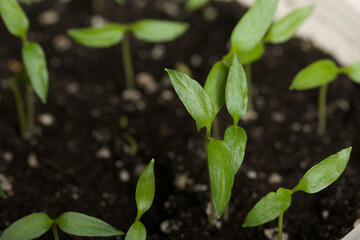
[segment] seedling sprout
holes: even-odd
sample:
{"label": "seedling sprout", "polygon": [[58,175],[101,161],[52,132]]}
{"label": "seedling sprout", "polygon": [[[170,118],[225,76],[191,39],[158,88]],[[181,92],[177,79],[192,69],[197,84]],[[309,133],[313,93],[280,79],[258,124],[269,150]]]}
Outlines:
{"label": "seedling sprout", "polygon": [[297,186],[290,190],[289,189],[279,188],[276,192],[270,192],[257,203],[251,210],[246,217],[243,227],[251,227],[258,226],[273,220],[273,219],[278,218],[278,239],[282,240],[283,214],[290,207],[292,195],[300,190],[310,194],[316,193],[324,189],[337,180],[345,169],[350,157],[352,147],[348,147],[328,157],[308,170],[299,182]]}
{"label": "seedling sprout", "polygon": [[94,27],[75,29],[68,30],[68,33],[76,42],[87,47],[94,48],[106,48],[122,43],[122,47],[123,61],[126,78],[127,89],[135,89],[134,74],[131,57],[130,44],[130,32],[134,34],[136,38],[147,42],[156,43],[172,41],[182,35],[188,28],[188,24],[186,23],[162,20],[145,19],[129,24],[108,23],[100,27]]}
{"label": "seedling sprout", "polygon": [[[30,138],[33,134],[34,130],[35,114],[33,92],[33,90],[43,103],[46,103],[48,91],[48,82],[49,80],[45,55],[41,46],[38,43],[27,41],[27,34],[29,27],[29,20],[16,0],[7,0],[5,1],[0,1],[0,14],[6,27],[11,34],[22,39],[22,57],[25,67],[25,73],[13,76],[9,79],[9,83],[15,98],[21,133],[23,138],[26,139]],[[19,87],[20,86],[25,86],[25,92],[26,112]]]}
{"label": "seedling sprout", "polygon": [[[37,238],[41,236],[51,229],[55,240],[59,240],[58,228],[65,233],[76,236],[89,237],[107,237],[124,235],[124,233],[101,220],[81,213],[73,212],[68,212],[61,214],[57,219],[52,219],[47,215],[43,213],[34,213],[24,217],[16,221],[3,231],[0,240],[29,240]],[[155,194],[154,158],[153,158],[145,169],[144,169],[139,178],[136,189],[136,200],[138,211],[135,222],[131,226],[125,237],[126,240],[146,240],[146,230],[144,226],[140,221],[141,216],[151,207]]]}
{"label": "seedling sprout", "polygon": [[360,62],[357,62],[349,66],[341,68],[336,65],[336,63],[331,60],[327,59],[322,59],[324,60],[319,60],[311,64],[302,70],[296,75],[291,84],[290,89],[293,90],[306,90],[315,88],[319,88],[318,107],[318,132],[321,136],[325,133],[326,127],[326,96],[328,84],[335,80],[340,73],[346,74],[350,79],[356,83],[360,84]]}

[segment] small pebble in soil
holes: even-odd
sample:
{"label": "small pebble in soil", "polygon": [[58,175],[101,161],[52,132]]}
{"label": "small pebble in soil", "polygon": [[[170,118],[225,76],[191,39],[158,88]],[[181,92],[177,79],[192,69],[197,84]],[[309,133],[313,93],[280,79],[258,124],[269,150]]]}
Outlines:
{"label": "small pebble in soil", "polygon": [[247,111],[242,118],[243,121],[246,122],[253,121],[257,119],[258,117],[258,116],[257,112],[253,111],[249,110],[251,111]]}
{"label": "small pebble in soil", "polygon": [[37,168],[39,165],[37,157],[35,153],[29,153],[28,157],[27,158],[27,163],[30,168]]}
{"label": "small pebble in soil", "polygon": [[66,83],[66,87],[65,89],[66,93],[70,94],[74,94],[78,92],[80,88],[80,84],[77,82],[71,82],[67,84]]}
{"label": "small pebble in soil", "polygon": [[[276,240],[278,239],[278,235],[277,234],[278,228],[275,227],[275,228],[264,229],[264,234],[267,239],[272,240]],[[287,240],[289,239],[289,235],[287,233],[283,232],[282,238],[283,240]]]}
{"label": "small pebble in soil", "polygon": [[56,11],[52,9],[50,9],[43,12],[38,16],[38,20],[40,24],[45,25],[52,25],[56,24],[59,20],[59,13]]}
{"label": "small pebble in soil", "polygon": [[148,94],[152,94],[158,91],[159,87],[158,83],[157,83],[152,75],[147,72],[141,72],[136,75],[136,82],[139,87],[144,89]]}
{"label": "small pebble in soil", "polygon": [[159,60],[163,58],[165,54],[166,50],[166,47],[162,44],[156,44],[151,51],[151,56],[153,60]]}
{"label": "small pebble in soil", "polygon": [[308,124],[304,125],[302,128],[303,132],[308,133],[310,133],[312,130],[311,126]]}
{"label": "small pebble in soil", "polygon": [[203,15],[205,20],[211,22],[215,20],[216,20],[217,16],[218,16],[218,12],[216,8],[209,6],[208,6],[204,8]]}
{"label": "small pebble in soil", "polygon": [[127,89],[122,92],[122,96],[123,100],[128,101],[139,101],[141,98],[141,93],[139,92],[140,91]]}
{"label": "small pebble in soil", "polygon": [[195,184],[193,187],[193,191],[196,192],[204,192],[208,190],[208,186],[204,184]]}
{"label": "small pebble in soil", "polygon": [[170,222],[169,220],[165,220],[160,224],[160,228],[163,233],[169,234],[171,232],[170,227]]}
{"label": "small pebble in soil", "polygon": [[161,94],[161,99],[165,101],[171,101],[174,97],[174,95],[172,91],[166,89],[162,91]]}
{"label": "small pebble in soil", "polygon": [[202,58],[199,54],[195,54],[191,56],[190,61],[191,65],[196,68],[201,66],[202,62]]}
{"label": "small pebble in soil", "polygon": [[193,182],[193,180],[189,178],[188,174],[186,173],[182,173],[184,174],[177,174],[174,181],[174,185],[179,189],[181,190],[185,189],[187,185],[191,185]]}
{"label": "small pebble in soil", "polygon": [[300,131],[302,127],[300,123],[296,122],[291,125],[291,129],[295,132],[296,132]]}
{"label": "small pebble in soil", "polygon": [[[22,72],[24,68],[22,63],[21,62],[14,59],[9,59],[6,64],[7,68],[13,73],[18,73]],[[3,81],[6,82],[8,81]]]}
{"label": "small pebble in soil", "polygon": [[146,167],[146,165],[144,164],[137,164],[134,170],[134,174],[137,176],[141,176],[140,175],[142,172]]}
{"label": "small pebble in soil", "polygon": [[283,179],[282,176],[277,173],[272,173],[269,177],[268,181],[270,185],[271,184],[277,184],[281,183]]}
{"label": "small pebble in soil", "polygon": [[1,174],[0,175],[0,185],[3,190],[7,192],[12,190],[13,187],[9,178],[8,179],[5,175]]}
{"label": "small pebble in soil", "polygon": [[4,160],[8,163],[10,163],[13,159],[14,156],[12,152],[11,152],[6,151],[2,153],[2,156]]}
{"label": "small pebble in soil", "polygon": [[246,174],[246,175],[248,178],[253,180],[257,178],[257,173],[255,171],[251,170],[249,170]]}
{"label": "small pebble in soil", "polygon": [[338,99],[336,102],[336,104],[341,110],[345,111],[348,111],[349,109],[349,104],[346,100],[341,98],[342,99]]}
{"label": "small pebble in soil", "polygon": [[327,210],[323,210],[321,214],[323,219],[327,219],[329,216],[330,212]]}
{"label": "small pebble in soil", "polygon": [[163,9],[166,14],[171,17],[177,17],[180,13],[181,11],[177,3],[175,2],[169,1],[165,1],[167,2],[162,2]]}
{"label": "small pebble in soil", "polygon": [[95,155],[96,155],[97,158],[105,159],[109,159],[111,157],[111,153],[108,147],[103,147],[101,148],[97,151]]}
{"label": "small pebble in soil", "polygon": [[74,200],[78,200],[79,198],[79,194],[77,193],[72,193],[72,195],[71,195],[73,199]]}
{"label": "small pebble in soil", "polygon": [[285,115],[283,113],[277,112],[273,112],[275,113],[272,113],[271,117],[274,122],[278,122],[279,123],[284,122],[285,118]]}
{"label": "small pebble in soil", "polygon": [[98,27],[102,26],[107,22],[102,16],[98,15],[95,15],[91,17],[90,24],[93,27]]}
{"label": "small pebble in soil", "polygon": [[60,52],[63,52],[69,50],[71,46],[71,42],[69,38],[70,37],[68,37],[64,35],[56,35],[52,40],[52,44],[55,49]]}
{"label": "small pebble in soil", "polygon": [[55,119],[53,115],[49,113],[43,113],[39,115],[38,116],[38,121],[43,125],[47,127],[52,126],[55,121]]}
{"label": "small pebble in soil", "polygon": [[123,182],[128,182],[130,179],[130,175],[128,171],[124,169],[125,170],[122,170],[120,171],[118,177],[119,175],[119,179]]}
{"label": "small pebble in soil", "polygon": [[93,118],[97,118],[101,116],[101,111],[100,110],[96,108],[97,109],[92,109],[91,111],[91,115]]}

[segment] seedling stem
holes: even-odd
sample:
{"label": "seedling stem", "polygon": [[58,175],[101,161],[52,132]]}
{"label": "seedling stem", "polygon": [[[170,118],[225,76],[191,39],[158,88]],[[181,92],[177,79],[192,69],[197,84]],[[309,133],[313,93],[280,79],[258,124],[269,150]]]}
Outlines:
{"label": "seedling stem", "polygon": [[219,139],[220,139],[219,123],[219,121],[217,117],[216,115],[213,121],[213,125],[212,128],[214,136],[214,138]]}
{"label": "seedling stem", "polygon": [[283,215],[284,213],[282,212],[279,217],[278,220],[278,240],[282,240],[282,235],[283,219]]}
{"label": "seedling stem", "polygon": [[318,106],[319,110],[318,122],[318,132],[320,135],[324,135],[326,128],[326,96],[328,85],[329,84],[324,84],[326,85],[321,86],[319,92]]}
{"label": "seedling stem", "polygon": [[248,90],[248,102],[247,111],[249,112],[254,111],[253,100],[252,95],[252,67],[251,63],[244,65],[244,69],[246,74]]}
{"label": "seedling stem", "polygon": [[34,123],[35,119],[34,106],[34,101],[33,90],[30,84],[27,84],[26,87],[26,94],[27,112],[27,118],[28,122],[27,131],[32,135],[34,131]]}
{"label": "seedling stem", "polygon": [[129,37],[128,33],[125,33],[124,36],[122,43],[122,49],[123,57],[124,67],[126,78],[127,87],[128,89],[133,90],[135,89],[134,77],[134,73],[132,63],[130,47]]}
{"label": "seedling stem", "polygon": [[55,223],[53,223],[52,226],[52,230],[54,238],[54,240],[59,240],[59,237],[57,227]]}

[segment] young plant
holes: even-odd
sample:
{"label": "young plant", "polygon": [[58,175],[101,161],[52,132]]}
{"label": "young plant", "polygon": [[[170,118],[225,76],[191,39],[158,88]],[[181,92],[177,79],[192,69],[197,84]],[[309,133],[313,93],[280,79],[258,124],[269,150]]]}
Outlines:
{"label": "young plant", "polygon": [[[123,235],[124,233],[101,220],[81,213],[73,212],[66,212],[56,219],[52,219],[47,215],[43,213],[35,213],[24,217],[16,221],[3,231],[0,240],[31,240],[39,237],[51,229],[55,240],[59,240],[58,228],[64,232],[71,235],[85,237],[106,237]],[[125,240],[145,240],[146,236],[146,230],[143,224],[139,221],[141,217],[151,206],[154,198],[155,192],[154,159],[152,159],[141,175],[138,181],[136,191],[136,200],[138,212],[135,222],[130,228],[126,236]]]}
{"label": "young plant", "polygon": [[249,105],[248,109],[250,111],[254,110],[252,95],[252,75],[251,71],[252,63],[258,60],[265,53],[265,43],[278,44],[284,43],[293,37],[300,26],[310,15],[314,7],[310,6],[295,10],[278,21],[271,26],[278,4],[278,0],[257,0],[256,2],[240,20],[234,29],[231,36],[231,49],[227,56],[224,57],[224,61],[231,60],[236,52],[240,62],[244,66],[248,82]]}
{"label": "young plant", "polygon": [[328,157],[308,170],[299,182],[297,186],[290,190],[289,189],[279,188],[276,192],[270,192],[257,203],[251,210],[246,217],[243,227],[251,227],[258,226],[273,220],[273,219],[278,218],[278,239],[282,240],[282,229],[284,212],[290,207],[292,195],[296,192],[301,191],[311,194],[316,193],[324,189],[337,180],[344,170],[349,160],[352,147],[350,147],[340,151],[337,153]]}
{"label": "young plant", "polygon": [[[195,119],[198,132],[205,126],[206,130],[204,141],[204,148],[207,155],[208,164],[210,179],[211,199],[218,218],[223,214],[230,199],[235,176],[242,163],[244,156],[247,138],[245,130],[238,126],[238,121],[246,112],[248,100],[247,97],[247,83],[245,73],[235,54],[230,69],[221,61],[215,64],[208,77],[204,89],[194,80],[185,74],[174,70],[166,69],[169,75],[173,86],[180,99],[189,113]],[[234,123],[226,129],[224,140],[219,140],[211,137],[211,133],[212,125],[216,115],[219,111],[225,102],[228,111],[232,117]],[[209,218],[212,219],[212,213]]]}
{"label": "young plant", "polygon": [[6,199],[7,197],[5,193],[3,191],[0,185],[0,198]]}
{"label": "young plant", "polygon": [[208,3],[211,1],[209,0],[187,0],[185,6],[186,10],[190,12],[195,11],[203,7]]}
{"label": "young plant", "polygon": [[293,90],[306,90],[315,88],[319,88],[318,105],[318,132],[321,136],[325,133],[326,127],[326,95],[328,84],[335,80],[340,73],[346,74],[350,79],[356,83],[360,84],[360,62],[357,62],[349,66],[341,68],[336,65],[332,60],[325,59],[319,60],[311,64],[302,70],[296,75],[291,84],[290,89]]}
{"label": "young plant", "polygon": [[[48,83],[49,79],[48,74],[45,55],[43,50],[39,44],[27,40],[27,33],[29,26],[29,20],[16,0],[8,0],[4,1],[0,1],[0,14],[6,27],[11,34],[22,39],[22,56],[25,67],[25,74],[17,75],[9,79],[10,86],[14,94],[19,119],[19,123],[22,136],[24,139],[28,139],[33,135],[35,118],[34,103],[33,90],[43,103],[46,103],[48,91]],[[25,86],[25,91],[26,113],[25,110],[24,105],[19,86]]]}
{"label": "young plant", "polygon": [[123,62],[126,77],[127,89],[135,89],[134,74],[133,67],[131,58],[129,33],[132,32],[135,36],[137,38],[141,40],[153,43],[167,42],[175,39],[182,35],[188,28],[188,24],[185,23],[161,20],[144,19],[131,24],[108,23],[100,27],[95,27],[75,29],[68,30],[68,33],[76,42],[87,47],[94,48],[106,48],[122,43]]}

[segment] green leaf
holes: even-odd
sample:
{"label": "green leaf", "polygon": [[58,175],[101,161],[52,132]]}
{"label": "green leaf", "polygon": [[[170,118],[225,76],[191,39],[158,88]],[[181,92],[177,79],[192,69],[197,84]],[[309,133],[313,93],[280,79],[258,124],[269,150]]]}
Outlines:
{"label": "green leaf", "polygon": [[125,5],[126,1],[127,0],[115,0],[116,3],[120,5]]}
{"label": "green leaf", "polygon": [[160,20],[145,19],[136,22],[131,25],[131,29],[134,34],[138,39],[149,42],[155,43],[172,41],[182,35],[187,30],[189,26],[187,23],[177,22],[172,21]]}
{"label": "green leaf", "polygon": [[309,17],[312,12],[314,8],[314,6],[310,6],[302,8],[301,8],[294,11],[289,14],[274,24],[273,24],[264,40],[266,42],[277,44],[282,43],[287,41],[294,36],[298,29],[305,20]]}
{"label": "green leaf", "polygon": [[319,60],[311,64],[299,72],[295,77],[290,87],[291,90],[305,90],[319,87],[334,81],[338,74],[338,68],[332,60],[328,60],[324,59],[325,60]]}
{"label": "green leaf", "polygon": [[49,80],[45,54],[42,48],[39,44],[32,42],[28,42],[23,45],[22,50],[22,56],[25,66],[27,72],[30,79],[31,84],[35,92],[44,104],[47,100]]}
{"label": "green leaf", "polygon": [[191,116],[196,120],[198,132],[204,126],[210,128],[213,120],[215,116],[215,109],[210,98],[202,87],[194,80],[185,74],[179,72],[175,70],[166,69],[170,77],[173,86],[180,99]]}
{"label": "green leaf", "polygon": [[300,181],[298,185],[292,190],[294,192],[299,191],[303,191],[307,193],[314,193],[318,192],[322,190],[331,184],[336,180],[337,180],[342,173],[344,171],[349,160],[352,147],[344,149],[339,152],[335,154],[330,156],[311,168],[303,177]]}
{"label": "green leaf", "polygon": [[29,21],[26,15],[16,0],[1,0],[0,3],[0,14],[8,31],[15,36],[20,37],[24,40],[26,39],[26,34],[28,30],[29,26]]}
{"label": "green leaf", "polygon": [[218,61],[212,68],[209,74],[205,83],[204,89],[206,93],[207,93],[211,100],[215,109],[215,113],[218,113],[219,111],[222,107],[225,102],[225,88],[228,75],[228,69],[224,63],[223,61]]}
{"label": "green leaf", "polygon": [[207,148],[208,162],[211,183],[213,198],[214,207],[218,217],[220,217],[224,211],[226,206],[230,199],[235,175],[233,174],[232,163],[232,154],[227,144],[223,141],[210,138]]}
{"label": "green leaf", "polygon": [[234,29],[231,36],[231,42],[232,48],[242,51],[248,51],[254,48],[263,38],[270,26],[274,17],[278,4],[278,0],[257,0],[255,3],[247,12],[238,23]]}
{"label": "green leaf", "polygon": [[136,219],[137,221],[140,220],[141,216],[150,208],[153,202],[155,194],[155,184],[154,163],[154,159],[152,159],[148,165],[143,171],[140,176],[137,184],[135,197],[136,199],[137,209],[138,211]]}
{"label": "green leaf", "polygon": [[126,235],[125,240],[145,240],[146,238],[146,229],[144,225],[140,222],[139,221],[135,221],[131,226]]}
{"label": "green leaf", "polygon": [[249,64],[258,60],[263,55],[265,51],[265,47],[263,43],[261,42],[254,47],[254,48],[249,51],[237,51],[237,53],[238,59],[241,64]]}
{"label": "green leaf", "polygon": [[100,27],[88,28],[70,29],[67,34],[72,38],[78,43],[87,47],[96,48],[107,48],[119,44],[122,40],[127,30],[127,27],[116,23],[109,23]]}
{"label": "green leaf", "polygon": [[118,230],[107,223],[99,219],[83,214],[75,212],[65,212],[58,218],[54,221],[63,232],[73,235],[77,236],[90,237],[103,237],[123,235],[124,233]]}
{"label": "green leaf", "polygon": [[248,103],[247,84],[246,75],[244,70],[242,66],[239,62],[236,54],[235,53],[232,64],[230,68],[226,86],[225,94],[226,104],[228,111],[234,120],[234,124],[237,124],[239,120],[246,112]]}
{"label": "green leaf", "polygon": [[201,8],[209,2],[211,0],[187,0],[185,7],[187,11],[191,12],[197,10]]}
{"label": "green leaf", "polygon": [[5,193],[3,191],[0,185],[0,196],[1,198],[6,199],[7,197]]}
{"label": "green leaf", "polygon": [[251,210],[246,217],[244,224],[243,222],[243,227],[249,227],[258,226],[268,222],[280,216],[280,214],[286,211],[289,207],[291,203],[291,194],[292,194],[291,190],[285,189],[280,187],[275,194],[275,192],[270,192],[257,203]]}
{"label": "green leaf", "polygon": [[14,222],[9,227],[5,229],[0,237],[0,240],[29,240],[34,239],[39,237],[49,230],[53,222],[53,220],[49,218],[46,214],[40,213],[35,213],[24,217]]}
{"label": "green leaf", "polygon": [[360,62],[357,62],[347,67],[342,69],[342,71],[346,74],[355,82],[360,84]]}
{"label": "green leaf", "polygon": [[224,137],[224,142],[226,142],[232,154],[232,170],[234,175],[236,174],[240,167],[242,163],[244,158],[247,139],[247,135],[245,130],[243,128],[236,126],[230,126],[226,129]]}

